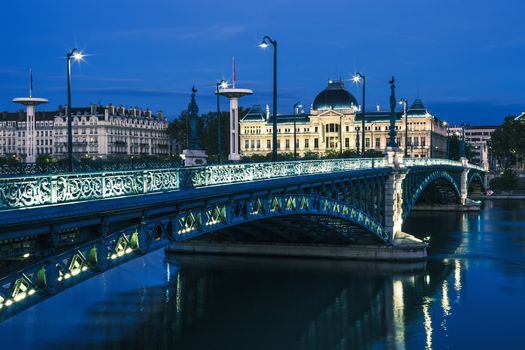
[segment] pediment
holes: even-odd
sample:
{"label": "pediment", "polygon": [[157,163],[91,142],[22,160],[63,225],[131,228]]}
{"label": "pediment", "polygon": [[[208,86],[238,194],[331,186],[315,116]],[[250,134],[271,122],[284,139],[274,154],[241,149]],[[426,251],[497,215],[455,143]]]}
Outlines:
{"label": "pediment", "polygon": [[334,116],[341,117],[345,115],[345,114],[332,109],[331,109],[324,111],[318,115],[319,117],[328,116]]}

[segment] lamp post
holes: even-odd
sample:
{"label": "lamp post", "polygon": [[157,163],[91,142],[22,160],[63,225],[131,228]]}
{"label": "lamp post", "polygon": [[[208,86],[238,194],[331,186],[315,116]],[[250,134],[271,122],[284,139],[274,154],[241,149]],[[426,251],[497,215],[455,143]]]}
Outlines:
{"label": "lamp post", "polygon": [[409,157],[408,156],[408,122],[407,107],[408,103],[407,99],[403,98],[401,98],[399,103],[403,105],[403,109],[405,120],[405,148],[404,152],[405,154],[405,158]]}
{"label": "lamp post", "polygon": [[293,107],[293,118],[294,134],[293,132],[294,138],[294,160],[298,159],[297,158],[297,148],[296,129],[296,119],[297,109],[301,107],[302,107],[301,102],[299,101],[295,103]]}
{"label": "lamp post", "polygon": [[462,126],[462,134],[460,152],[460,158],[464,158],[465,156],[465,125],[464,123],[460,126]]}
{"label": "lamp post", "polygon": [[444,121],[444,123],[443,123],[446,128],[447,132],[447,138],[446,151],[447,159],[450,159],[449,149],[450,145],[449,138],[450,138],[449,133],[449,129],[448,122]]}
{"label": "lamp post", "polygon": [[360,154],[360,150],[359,133],[359,129],[360,128],[356,127],[356,155],[358,158]]}
{"label": "lamp post", "polygon": [[365,93],[366,77],[359,72],[354,75],[353,80],[356,84],[357,83],[361,80],[362,80],[362,112],[362,128],[361,132],[362,134],[361,136],[362,140],[361,145],[362,151],[361,153],[363,158],[365,155]]}
{"label": "lamp post", "polygon": [[70,65],[71,57],[77,61],[81,61],[83,58],[83,54],[75,47],[71,52],[67,53],[67,88],[68,94],[67,117],[68,143],[68,159],[69,171],[72,172],[73,170],[73,147],[72,126],[71,103],[71,94],[70,71]]}
{"label": "lamp post", "polygon": [[228,86],[226,80],[222,80],[216,84],[217,104],[217,120],[218,124],[217,131],[217,160],[220,165],[221,162],[221,119],[220,104],[220,100],[219,87],[224,88]]}
{"label": "lamp post", "polygon": [[431,116],[430,125],[430,138],[429,143],[430,141],[430,152],[429,157],[432,158],[433,158],[433,130],[434,118],[435,117]]}
{"label": "lamp post", "polygon": [[264,36],[259,46],[262,48],[268,48],[269,44],[273,45],[274,52],[273,61],[273,120],[272,125],[273,129],[272,138],[273,142],[272,143],[272,161],[277,161],[277,41],[272,39],[268,36]]}

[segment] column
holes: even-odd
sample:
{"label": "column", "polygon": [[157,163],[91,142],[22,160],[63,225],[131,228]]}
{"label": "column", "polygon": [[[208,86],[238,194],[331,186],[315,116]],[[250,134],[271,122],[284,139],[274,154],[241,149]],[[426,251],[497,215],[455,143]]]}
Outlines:
{"label": "column", "polygon": [[28,163],[36,163],[36,145],[35,122],[35,117],[34,112],[36,106],[28,104],[27,107],[26,131],[25,144],[26,157],[25,162]]}
{"label": "column", "polygon": [[238,127],[239,129],[238,112],[238,98],[232,97],[230,99],[230,150],[228,158],[231,161],[240,161],[239,146],[239,132]]}

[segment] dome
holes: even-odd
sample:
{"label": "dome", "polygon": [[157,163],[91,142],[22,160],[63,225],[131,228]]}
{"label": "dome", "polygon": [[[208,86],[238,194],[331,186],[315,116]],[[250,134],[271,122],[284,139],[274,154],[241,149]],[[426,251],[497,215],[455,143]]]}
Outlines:
{"label": "dome", "polygon": [[358,104],[354,96],[345,89],[343,81],[339,80],[335,81],[330,80],[326,89],[322,91],[318,94],[314,100],[313,107],[314,110],[343,109],[357,108]]}

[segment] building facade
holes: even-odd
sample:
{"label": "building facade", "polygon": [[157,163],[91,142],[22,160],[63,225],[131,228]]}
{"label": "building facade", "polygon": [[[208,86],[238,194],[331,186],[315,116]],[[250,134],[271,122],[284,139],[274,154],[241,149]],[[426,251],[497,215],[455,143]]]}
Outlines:
{"label": "building facade", "polygon": [[[73,152],[75,158],[103,159],[116,157],[143,156],[162,156],[170,154],[170,141],[168,133],[168,122],[161,112],[154,114],[148,109],[116,107],[112,105],[104,106],[93,105],[83,108],[72,108]],[[35,136],[37,157],[46,156],[51,156],[59,159],[67,157],[68,152],[67,133],[67,116],[66,109],[59,107],[58,112],[35,112]],[[25,161],[26,119],[25,112],[20,111],[13,113],[3,112],[0,116],[0,157],[12,157],[21,161]]]}
{"label": "building facade", "polygon": [[[278,153],[294,153],[294,118],[298,157],[312,152],[322,155],[344,151],[362,151],[362,113],[355,97],[346,90],[342,81],[329,81],[327,88],[319,93],[314,100],[309,113],[300,113],[277,116]],[[408,110],[406,116],[401,112],[396,113],[397,142],[402,150],[408,144],[408,156],[417,158],[434,157],[446,157],[447,137],[446,124],[428,112],[421,100],[417,99]],[[272,152],[272,120],[268,107],[264,112],[260,106],[256,105],[240,120],[240,146],[243,157],[258,154],[262,155]],[[389,137],[390,111],[365,112],[365,150],[385,151]],[[408,128],[408,138],[405,143],[406,124]]]}
{"label": "building facade", "polygon": [[[493,159],[488,146],[488,142],[490,139],[492,134],[497,128],[497,126],[482,126],[464,125],[465,141],[466,142],[472,145],[472,155],[470,161],[482,166],[487,170],[492,169],[497,165],[495,160]],[[449,127],[450,135],[454,134],[461,139],[463,130],[462,126]]]}

